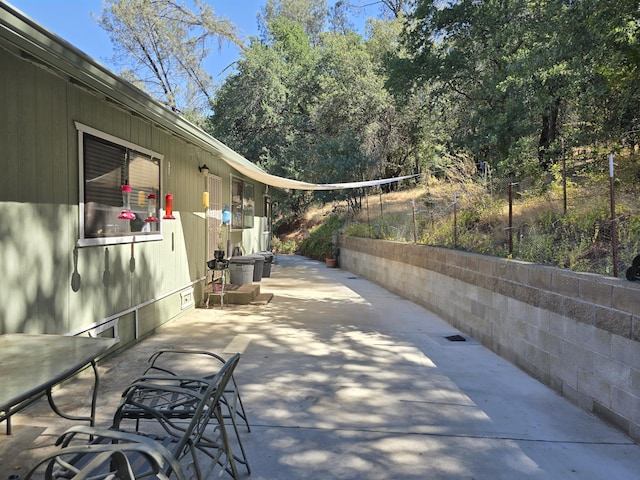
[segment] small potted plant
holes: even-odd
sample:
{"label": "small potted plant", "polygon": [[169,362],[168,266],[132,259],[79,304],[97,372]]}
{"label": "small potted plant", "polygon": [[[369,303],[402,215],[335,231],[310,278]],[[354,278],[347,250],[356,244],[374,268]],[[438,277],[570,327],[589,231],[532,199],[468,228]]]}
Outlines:
{"label": "small potted plant", "polygon": [[222,237],[222,226],[221,226],[219,231],[217,248],[214,252],[214,258],[217,260],[223,260],[224,257],[226,252],[225,251],[224,245]]}
{"label": "small potted plant", "polygon": [[327,267],[331,268],[335,268],[337,265],[337,247],[336,249],[333,243],[331,243],[325,255],[325,262]]}
{"label": "small potted plant", "polygon": [[217,246],[219,247],[215,250],[214,251],[214,258],[217,260],[223,260],[226,252],[225,252],[224,248],[220,245]]}

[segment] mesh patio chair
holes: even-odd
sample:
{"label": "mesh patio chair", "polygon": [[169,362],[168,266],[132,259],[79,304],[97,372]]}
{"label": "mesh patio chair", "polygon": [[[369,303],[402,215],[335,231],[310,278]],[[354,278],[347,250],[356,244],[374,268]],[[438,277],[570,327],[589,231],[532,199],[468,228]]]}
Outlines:
{"label": "mesh patio chair", "polygon": [[[228,360],[202,391],[176,386],[175,377],[166,382],[160,377],[148,379],[130,386],[125,392],[114,417],[114,422],[111,428],[74,427],[63,434],[56,443],[62,447],[57,454],[55,464],[49,468],[46,479],[73,478],[101,479],[121,478],[108,474],[117,460],[122,466],[124,478],[186,479],[184,472],[192,470],[196,480],[212,479],[215,472],[218,479],[227,472],[236,480],[238,475],[225,427],[221,406],[222,395],[241,356],[237,354]],[[142,462],[137,458],[132,458],[124,465],[121,452],[112,454],[113,462],[106,462],[107,455],[101,455],[110,449],[120,451],[123,443],[149,445],[149,441],[168,450],[171,461],[165,461],[160,471],[154,472],[158,465]],[[124,430],[122,424],[127,412],[137,411],[146,420],[144,429]],[[78,476],[79,472],[91,467],[95,469],[103,468],[88,476]],[[182,409],[185,413],[174,417],[165,413]]]}

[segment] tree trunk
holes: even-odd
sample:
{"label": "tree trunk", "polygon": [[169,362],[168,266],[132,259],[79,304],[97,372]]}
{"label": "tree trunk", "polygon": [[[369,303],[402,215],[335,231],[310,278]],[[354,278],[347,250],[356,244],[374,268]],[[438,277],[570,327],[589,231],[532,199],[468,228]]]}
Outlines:
{"label": "tree trunk", "polygon": [[555,142],[557,137],[558,119],[560,107],[560,99],[555,97],[548,111],[542,117],[542,124],[539,142],[538,155],[539,161],[545,171],[549,169],[552,163],[551,158],[558,152],[553,152],[549,149]]}

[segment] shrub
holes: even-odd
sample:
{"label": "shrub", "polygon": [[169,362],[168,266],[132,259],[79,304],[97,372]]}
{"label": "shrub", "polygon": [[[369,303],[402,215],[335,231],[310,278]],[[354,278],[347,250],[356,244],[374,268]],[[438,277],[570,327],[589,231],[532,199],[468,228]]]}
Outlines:
{"label": "shrub", "polygon": [[296,241],[292,239],[287,239],[289,240],[282,241],[275,236],[271,241],[271,248],[274,253],[288,254],[292,254],[296,253],[298,249],[298,245]]}
{"label": "shrub", "polygon": [[337,233],[341,226],[341,219],[336,215],[329,215],[323,223],[312,228],[309,232],[309,236],[301,242],[300,246],[299,253],[312,259],[322,260],[335,257],[337,254],[333,236]]}
{"label": "shrub", "polygon": [[299,246],[295,240],[291,239],[290,239],[283,242],[281,244],[280,249],[280,253],[287,254],[293,254],[297,252],[299,247]]}

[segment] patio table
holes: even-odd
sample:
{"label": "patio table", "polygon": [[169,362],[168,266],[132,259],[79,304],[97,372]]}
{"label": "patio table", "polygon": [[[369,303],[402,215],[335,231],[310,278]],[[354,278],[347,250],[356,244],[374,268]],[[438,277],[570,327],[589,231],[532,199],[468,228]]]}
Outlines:
{"label": "patio table", "polygon": [[[0,422],[7,420],[6,434],[11,435],[11,416],[23,409],[46,394],[50,406],[55,413],[66,419],[88,421],[93,427],[95,419],[95,410],[99,377],[95,359],[116,343],[116,339],[36,334],[2,334],[0,340]],[[75,375],[90,364],[95,371],[90,416],[72,416],[61,412],[55,403],[52,394],[53,387]]]}

